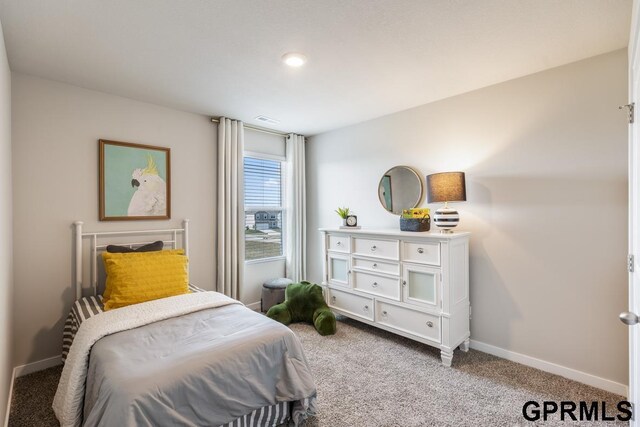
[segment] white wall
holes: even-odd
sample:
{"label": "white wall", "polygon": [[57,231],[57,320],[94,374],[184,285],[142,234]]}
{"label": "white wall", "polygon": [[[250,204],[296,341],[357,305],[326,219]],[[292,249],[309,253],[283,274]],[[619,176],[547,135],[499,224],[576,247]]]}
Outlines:
{"label": "white wall", "polygon": [[260,262],[253,262],[245,263],[244,277],[244,281],[241,288],[240,298],[242,302],[248,305],[253,309],[260,310],[261,293],[263,283],[272,279],[285,277],[285,258],[278,259]]}
{"label": "white wall", "polygon": [[[244,304],[256,304],[251,308],[259,309],[259,303],[261,299],[262,284],[266,281],[275,278],[285,277],[285,258],[275,259],[276,260],[246,262],[244,266],[244,273],[243,282],[241,285],[240,298]],[[280,136],[268,134],[245,128],[245,152],[255,154],[284,159],[286,154],[285,145],[285,138]]]}
{"label": "white wall", "polygon": [[[191,282],[207,289],[215,289],[216,158],[217,130],[208,117],[177,111],[59,83],[13,73],[13,123],[14,217],[14,273],[15,277],[14,320],[15,349],[13,362],[18,365],[60,355],[63,323],[74,297],[71,281],[72,232],[71,225],[74,220],[84,220],[86,230],[140,229],[155,227],[169,228],[180,225],[182,219],[188,217],[191,221]],[[167,221],[98,222],[98,142],[99,138],[170,147],[172,164],[172,219]]]}
{"label": "white wall", "polygon": [[245,127],[244,144],[245,142],[245,152],[258,153],[267,156],[272,156],[284,159],[286,155],[285,137],[267,133],[248,128]]}
{"label": "white wall", "polygon": [[461,213],[460,229],[471,231],[471,268],[472,339],[621,383],[627,384],[627,329],[616,318],[627,306],[627,274],[624,266],[627,250],[627,127],[625,114],[616,108],[627,100],[627,50],[621,50],[316,136],[307,145],[307,171],[309,279],[321,281],[321,244],[317,227],[336,226],[340,221],[333,211],[339,205],[352,207],[364,227],[398,226],[398,219],[384,211],[377,200],[377,185],[382,174],[393,165],[411,165],[424,175],[441,171],[466,170],[468,202],[457,205]]}
{"label": "white wall", "polygon": [[7,58],[1,24],[0,25],[0,421],[4,423],[12,366],[11,359],[12,339],[11,324],[13,279],[12,274],[12,180],[11,147],[11,75]]}

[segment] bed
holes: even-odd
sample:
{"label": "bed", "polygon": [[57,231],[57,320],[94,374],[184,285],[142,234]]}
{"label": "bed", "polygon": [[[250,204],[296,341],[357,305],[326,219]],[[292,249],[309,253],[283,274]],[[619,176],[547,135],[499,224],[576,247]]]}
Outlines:
{"label": "bed", "polygon": [[[74,223],[74,277],[76,296],[65,325],[63,336],[63,370],[52,408],[62,426],[159,426],[170,425],[193,426],[274,426],[290,422],[296,425],[315,412],[316,387],[299,340],[289,329],[221,294],[189,285],[190,293],[169,297],[105,311],[101,291],[100,255],[108,244],[115,243],[133,248],[150,243],[138,237],[166,235],[162,242],[176,250],[180,236],[185,254],[189,255],[188,224],[186,219],[180,229],[83,233],[81,221]],[[82,268],[88,257],[89,269]],[[91,244],[82,246],[87,239]]]}

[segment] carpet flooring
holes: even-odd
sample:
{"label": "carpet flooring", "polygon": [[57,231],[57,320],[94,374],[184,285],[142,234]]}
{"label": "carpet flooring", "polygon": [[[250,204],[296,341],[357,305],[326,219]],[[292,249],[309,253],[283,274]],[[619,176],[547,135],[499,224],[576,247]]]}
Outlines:
{"label": "carpet flooring", "polygon": [[[304,427],[335,426],[363,427],[388,426],[462,426],[587,425],[627,425],[621,422],[560,422],[557,415],[544,422],[527,422],[522,415],[522,407],[525,402],[533,400],[605,402],[610,415],[622,397],[560,377],[473,350],[465,353],[456,350],[451,369],[441,365],[438,350],[342,317],[338,324],[338,332],[334,336],[322,337],[309,325],[297,324],[291,326],[302,342],[318,388],[318,414],[304,422]],[[15,382],[9,427],[34,427],[59,426],[50,408],[61,369],[57,367],[18,378]]]}

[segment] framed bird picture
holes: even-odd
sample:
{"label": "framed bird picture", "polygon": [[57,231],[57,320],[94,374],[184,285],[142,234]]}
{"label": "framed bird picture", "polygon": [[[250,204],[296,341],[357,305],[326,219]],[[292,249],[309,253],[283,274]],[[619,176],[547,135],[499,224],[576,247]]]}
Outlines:
{"label": "framed bird picture", "polygon": [[170,187],[170,149],[168,148],[99,139],[99,220],[105,221],[170,219],[171,206]]}

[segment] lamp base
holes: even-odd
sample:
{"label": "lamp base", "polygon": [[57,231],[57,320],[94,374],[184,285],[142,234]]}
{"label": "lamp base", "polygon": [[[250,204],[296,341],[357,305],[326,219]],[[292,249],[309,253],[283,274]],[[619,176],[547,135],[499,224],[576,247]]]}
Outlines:
{"label": "lamp base", "polygon": [[433,217],[433,221],[435,225],[439,228],[441,233],[453,233],[452,229],[458,225],[459,221],[459,215],[457,211],[445,205],[443,208],[437,209]]}

